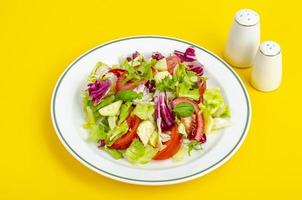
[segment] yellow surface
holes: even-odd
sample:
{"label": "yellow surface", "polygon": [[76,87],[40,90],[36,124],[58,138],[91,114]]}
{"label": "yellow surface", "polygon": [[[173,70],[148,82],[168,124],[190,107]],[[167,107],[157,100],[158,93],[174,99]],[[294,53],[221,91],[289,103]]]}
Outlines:
{"label": "yellow surface", "polygon": [[[268,1],[258,0],[248,1],[167,1],[161,0],[124,2],[110,1],[37,1],[3,1],[0,6],[1,90],[1,132],[0,199],[34,199],[49,198],[62,199],[176,199],[240,199],[272,197],[292,198],[301,196],[302,167],[301,144],[302,140],[301,105],[302,74],[301,55],[301,6],[296,3],[300,1]],[[251,128],[245,141],[240,149],[231,160],[217,170],[201,178],[185,183],[171,186],[149,187],[130,185],[105,178],[84,167],[67,152],[57,138],[50,120],[50,99],[54,84],[65,67],[84,51],[109,40],[131,35],[150,34],[158,34],[181,38],[198,44],[220,55],[222,51],[235,11],[246,7],[254,9],[261,14],[261,40],[274,40],[281,44],[284,61],[284,73],[282,87],[273,93],[262,93],[255,90],[248,84],[249,70],[237,70],[247,86],[252,102],[253,112]]]}

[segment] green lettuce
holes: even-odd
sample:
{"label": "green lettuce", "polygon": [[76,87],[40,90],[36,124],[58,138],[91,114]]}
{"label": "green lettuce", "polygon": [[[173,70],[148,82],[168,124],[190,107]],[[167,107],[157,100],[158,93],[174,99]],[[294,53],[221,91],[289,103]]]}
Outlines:
{"label": "green lettuce", "polygon": [[[92,83],[96,81],[96,79],[100,77],[102,75],[108,71],[108,67],[105,63],[101,62],[97,62],[94,68],[88,77],[88,83]],[[101,74],[97,72],[101,70],[97,70],[101,67],[107,68],[103,70],[105,71],[100,73],[103,73]]]}
{"label": "green lettuce", "polygon": [[130,113],[131,112],[129,112],[132,105],[132,102],[127,102],[123,104],[122,105],[120,109],[120,113],[118,121],[118,124],[120,124],[124,121],[125,121],[128,116]]}
{"label": "green lettuce", "polygon": [[210,88],[212,89],[207,89],[203,95],[203,104],[213,117],[220,117],[229,118],[230,116],[230,110],[228,106],[226,105],[225,104],[220,88]]}
{"label": "green lettuce", "polygon": [[87,141],[94,142],[96,142],[100,140],[106,139],[107,135],[107,133],[105,131],[104,127],[96,124],[94,124],[89,130],[89,135],[87,139]]}
{"label": "green lettuce", "polygon": [[179,84],[178,96],[181,97],[185,97],[190,98],[196,100],[198,100],[200,96],[199,91],[199,89],[198,88],[192,89],[192,87],[187,83],[184,82]]}
{"label": "green lettuce", "polygon": [[98,110],[114,102],[115,98],[115,96],[113,95],[106,97],[100,101],[100,102],[96,107],[97,111]]}
{"label": "green lettuce", "polygon": [[[199,106],[203,113],[205,122],[205,133],[208,134],[212,132],[212,130],[217,129],[217,127],[226,127],[228,123],[225,122],[227,121],[221,120],[215,120],[218,119],[229,119],[231,116],[230,110],[229,106],[225,104],[224,99],[221,93],[220,88],[210,88],[212,89],[207,89],[203,95],[203,103],[198,105]],[[222,121],[226,123],[221,123],[223,124],[221,125],[216,123]]]}
{"label": "green lettuce", "polygon": [[117,126],[112,130],[111,129],[108,133],[108,135],[106,139],[108,142],[108,144],[109,146],[115,142],[115,141],[126,133],[127,133],[129,128],[127,123],[125,120],[123,123]]}
{"label": "green lettuce", "polygon": [[134,164],[134,163],[138,163],[143,164],[147,163],[152,160],[152,159],[155,155],[157,153],[157,149],[154,148],[149,145],[144,146],[142,142],[141,142],[137,139],[135,139],[127,149],[124,154],[125,158],[127,158],[129,161],[130,162]]}
{"label": "green lettuce", "polygon": [[199,92],[199,88],[197,82],[198,79],[194,72],[188,71],[186,70],[186,66],[185,64],[181,64],[177,67],[176,71],[175,75],[176,75],[178,81],[177,94],[180,97],[185,97],[190,98],[195,100],[199,100],[200,95]]}
{"label": "green lettuce", "polygon": [[116,159],[120,159],[123,158],[123,154],[118,150],[110,148],[106,146],[105,145],[104,150],[108,153],[112,156],[112,157]]}
{"label": "green lettuce", "polygon": [[176,154],[172,157],[175,161],[179,162],[183,160],[185,156],[187,151],[188,151],[187,147],[183,146],[182,146]]}
{"label": "green lettuce", "polygon": [[154,105],[148,104],[137,104],[132,113],[136,115],[141,119],[144,120],[148,120],[153,115],[154,111]]}
{"label": "green lettuce", "polygon": [[201,150],[202,148],[201,144],[200,143],[200,142],[194,140],[192,141],[188,144],[188,155],[191,155],[191,151],[194,150]]}

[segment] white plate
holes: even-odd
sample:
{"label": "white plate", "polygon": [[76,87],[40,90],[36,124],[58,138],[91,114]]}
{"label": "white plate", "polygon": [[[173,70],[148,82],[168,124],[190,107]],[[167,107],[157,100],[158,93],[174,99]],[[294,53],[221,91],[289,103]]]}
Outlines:
{"label": "white plate", "polygon": [[[56,131],[59,138],[67,150],[78,160],[83,164],[92,170],[107,177],[117,180],[129,183],[145,185],[158,185],[179,183],[199,177],[217,168],[227,161],[236,151],[243,141],[249,128],[251,113],[251,108],[249,98],[246,90],[242,82],[236,73],[221,59],[209,51],[192,43],[178,39],[158,36],[140,36],[116,40],[103,44],[92,49],[82,55],[73,62],[64,72],[59,79],[54,89],[51,104],[51,110],[52,120]],[[198,60],[205,65],[205,73],[208,78],[208,87],[212,87],[216,86],[221,88],[224,96],[231,109],[233,126],[226,129],[215,134],[209,135],[203,151],[195,151],[191,156],[187,156],[183,162],[177,163],[171,159],[163,161],[153,161],[146,165],[133,165],[123,159],[115,160],[105,152],[98,150],[96,144],[88,143],[85,139],[88,133],[82,126],[85,119],[82,111],[81,98],[81,90],[85,88],[85,82],[88,75],[98,61],[102,61],[108,64],[116,64],[121,56],[129,55],[135,51],[139,51],[145,55],[149,55],[154,51],[158,51],[166,55],[171,54],[175,49],[184,51],[188,46],[194,46]]]}

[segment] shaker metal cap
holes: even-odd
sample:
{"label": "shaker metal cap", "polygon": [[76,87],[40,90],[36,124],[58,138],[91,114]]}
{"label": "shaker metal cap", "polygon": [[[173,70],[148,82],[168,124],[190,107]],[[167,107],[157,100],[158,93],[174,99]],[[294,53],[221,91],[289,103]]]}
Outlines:
{"label": "shaker metal cap", "polygon": [[267,56],[274,56],[279,54],[281,50],[281,49],[278,43],[277,43],[273,41],[266,41],[262,43],[261,42],[260,49],[261,53]]}
{"label": "shaker metal cap", "polygon": [[251,26],[255,25],[260,21],[260,17],[259,17],[258,13],[250,9],[243,9],[241,10],[240,10],[236,13],[235,17],[236,23],[237,21],[240,25],[247,26]]}

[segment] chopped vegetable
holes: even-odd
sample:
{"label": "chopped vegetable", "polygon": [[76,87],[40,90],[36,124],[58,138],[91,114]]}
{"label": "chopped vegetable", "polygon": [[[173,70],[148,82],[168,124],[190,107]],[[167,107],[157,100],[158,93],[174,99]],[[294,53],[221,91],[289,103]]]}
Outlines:
{"label": "chopped vegetable", "polygon": [[163,58],[159,60],[158,61],[154,66],[155,68],[156,69],[160,71],[166,71],[168,69],[167,66],[167,62],[165,58]]}
{"label": "chopped vegetable", "polygon": [[171,128],[174,124],[174,117],[168,105],[166,93],[161,92],[157,94],[155,98],[155,106],[156,104],[155,111],[155,118],[157,122],[160,121],[160,129],[161,131],[165,131]]}
{"label": "chopped vegetable", "polygon": [[99,113],[103,116],[114,116],[118,114],[121,106],[122,105],[122,101],[120,100],[119,100],[100,109],[99,108]]}
{"label": "chopped vegetable", "polygon": [[109,146],[104,146],[104,150],[108,153],[114,158],[117,159],[119,159],[123,158],[123,154],[118,150],[107,147]]}
{"label": "chopped vegetable", "polygon": [[156,89],[158,89],[160,91],[167,91],[174,92],[176,89],[177,81],[175,77],[171,77],[171,75],[167,75],[166,72],[163,78],[161,77],[162,78],[158,78],[157,77],[158,81],[156,81]]}
{"label": "chopped vegetable", "polygon": [[154,147],[157,147],[158,143],[158,139],[159,141],[158,137],[160,137],[157,135],[159,135],[157,131],[154,131],[150,137],[149,142],[150,145]]}
{"label": "chopped vegetable", "polygon": [[143,120],[147,120],[151,118],[153,118],[153,114],[155,109],[154,110],[154,105],[146,104],[137,104],[132,113],[137,116],[141,119]]}
{"label": "chopped vegetable", "polygon": [[133,101],[134,99],[138,99],[142,98],[143,94],[141,93],[137,93],[131,90],[125,90],[118,92],[115,96],[115,98],[118,100],[129,101]]}
{"label": "chopped vegetable", "polygon": [[179,150],[173,157],[174,160],[178,162],[182,161],[183,160],[185,156],[187,151],[188,151],[187,148],[188,147],[182,146]]}
{"label": "chopped vegetable", "polygon": [[188,144],[188,154],[191,155],[191,151],[194,149],[197,150],[202,149],[200,142],[194,140],[192,141]]}
{"label": "chopped vegetable", "polygon": [[137,136],[136,131],[139,124],[140,123],[140,119],[136,116],[135,115],[133,116],[128,117],[127,122],[129,128],[127,133],[125,134],[121,137],[116,140],[111,146],[112,148],[119,149],[124,149],[128,147],[131,143],[133,139]]}
{"label": "chopped vegetable", "polygon": [[100,102],[96,107],[97,111],[98,110],[112,103],[112,101],[113,103],[115,99],[114,95],[110,95],[112,96],[108,96],[101,100]]}
{"label": "chopped vegetable", "polygon": [[191,116],[194,112],[194,106],[193,108],[192,104],[185,102],[181,103],[180,103],[175,106],[173,110],[178,116],[185,117]]}
{"label": "chopped vegetable", "polygon": [[111,130],[113,130],[116,126],[117,116],[109,116],[108,119],[108,123]]}
{"label": "chopped vegetable", "polygon": [[109,144],[113,144],[115,141],[126,133],[127,133],[128,129],[128,125],[126,121],[124,122],[118,126],[116,126],[113,130],[109,131],[107,138],[106,138]]}
{"label": "chopped vegetable", "polygon": [[111,85],[112,84],[110,80],[106,80],[100,81],[101,80],[96,80],[96,82],[88,84],[88,88],[87,90],[92,101],[94,105],[97,105],[104,96],[109,92]]}
{"label": "chopped vegetable", "polygon": [[161,87],[165,88],[161,90],[165,90],[166,88],[170,88],[168,84],[169,83],[171,82],[172,78],[171,74],[167,71],[163,71],[161,72],[157,72],[155,76],[154,75],[154,79],[157,84],[158,85],[162,85]]}
{"label": "chopped vegetable", "polygon": [[155,130],[155,128],[152,122],[148,120],[141,122],[138,127],[137,129],[137,133],[141,141],[142,141],[144,145],[145,147],[148,143],[151,136]]}
{"label": "chopped vegetable", "polygon": [[145,148],[143,144],[143,143],[136,139],[137,140],[134,140],[126,151],[124,155],[131,163],[137,163],[144,164],[148,162],[153,158],[157,151],[157,150],[148,145]]}
{"label": "chopped vegetable", "polygon": [[100,126],[95,124],[91,127],[89,136],[88,136],[87,140],[92,142],[96,142],[102,139],[105,139],[107,137],[107,133],[105,131],[103,126]]}
{"label": "chopped vegetable", "polygon": [[123,104],[122,103],[120,110],[120,116],[119,114],[118,124],[120,124],[124,121],[125,121],[128,116],[129,116],[131,109],[132,104],[131,102],[127,102]]}

